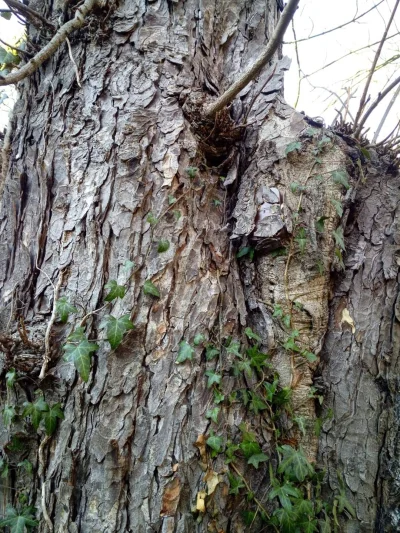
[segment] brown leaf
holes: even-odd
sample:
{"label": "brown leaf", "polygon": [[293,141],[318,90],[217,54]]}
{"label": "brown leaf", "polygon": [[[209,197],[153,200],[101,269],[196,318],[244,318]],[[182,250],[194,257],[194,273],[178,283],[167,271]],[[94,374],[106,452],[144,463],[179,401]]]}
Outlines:
{"label": "brown leaf", "polygon": [[206,464],[207,462],[206,443],[206,436],[203,434],[199,435],[199,436],[194,444],[194,446],[198,448],[199,450],[202,462]]}
{"label": "brown leaf", "polygon": [[162,505],[161,509],[160,516],[175,516],[179,502],[180,497],[181,485],[179,477],[175,477],[165,486],[163,495],[162,500]]}

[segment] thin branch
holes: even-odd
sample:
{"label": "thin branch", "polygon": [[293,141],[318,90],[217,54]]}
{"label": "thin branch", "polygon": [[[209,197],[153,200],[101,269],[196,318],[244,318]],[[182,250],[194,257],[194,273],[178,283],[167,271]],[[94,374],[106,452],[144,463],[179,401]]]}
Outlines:
{"label": "thin branch", "polygon": [[397,85],[400,83],[400,77],[398,77],[383,91],[382,91],[364,114],[359,122],[359,123],[354,135],[357,137],[359,136],[364,125],[369,116],[390,91]]}
{"label": "thin branch", "polygon": [[83,26],[85,18],[94,7],[98,0],[85,0],[84,4],[76,10],[74,18],[66,23],[61,27],[50,41],[42,50],[17,72],[9,74],[5,77],[0,77],[0,86],[10,85],[18,82],[33,74],[46,60],[50,58],[71,33],[75,30]]}
{"label": "thin branch", "polygon": [[67,36],[66,41],[68,48],[70,58],[74,66],[74,68],[76,76],[77,83],[79,87],[82,87],[80,80],[80,77],[78,67],[72,53],[72,50],[70,42],[68,38]]}
{"label": "thin branch", "polygon": [[11,8],[16,10],[24,16],[26,16],[31,19],[36,19],[40,21],[45,25],[49,27],[55,31],[55,26],[39,13],[26,5],[16,0],[4,0],[5,3]]}
{"label": "thin branch", "polygon": [[45,377],[47,370],[48,365],[51,359],[51,351],[50,338],[52,327],[55,321],[57,313],[57,302],[59,294],[60,289],[63,281],[64,272],[62,269],[59,274],[58,280],[56,286],[50,281],[53,287],[53,307],[51,316],[46,329],[44,342],[45,346],[45,354],[44,354],[42,367],[39,376],[40,381]]}
{"label": "thin branch", "polygon": [[205,116],[211,118],[215,116],[217,112],[221,110],[232,101],[241,90],[245,87],[257,76],[260,71],[271,59],[281,43],[285,32],[297,9],[300,0],[289,0],[281,16],[273,34],[264,51],[247,71],[212,104],[205,110]]}
{"label": "thin branch", "polygon": [[27,55],[29,57],[33,56],[32,55],[32,54],[28,52],[17,47],[11,45],[1,39],[0,38],[0,43],[1,43],[9,48],[10,48],[18,52],[19,53]]}
{"label": "thin branch", "polygon": [[[398,131],[399,129],[400,131],[400,120],[399,120],[396,125],[390,133],[381,141],[375,144],[376,147],[381,146],[387,142],[392,136],[395,138],[396,138]],[[367,148],[371,146],[372,145],[368,145]]]}
{"label": "thin branch", "polygon": [[294,22],[293,18],[291,22],[292,24],[292,29],[295,40],[295,51],[296,59],[298,70],[298,80],[297,95],[294,107],[296,109],[300,98],[301,88],[301,81],[302,83],[301,72],[300,59],[298,46]]}
{"label": "thin branch", "polygon": [[364,111],[368,92],[373,75],[379,58],[382,50],[387,38],[388,32],[395,15],[398,6],[400,2],[400,0],[396,0],[396,2],[380,42],[370,69],[368,78],[363,91],[362,95],[360,99],[359,107],[357,112],[355,120],[354,127],[357,128],[359,122],[362,114]]}
{"label": "thin branch", "polygon": [[372,140],[372,144],[375,144],[383,127],[390,112],[394,104],[400,93],[400,86],[399,84],[383,115],[376,131],[374,135]]}
{"label": "thin branch", "polygon": [[[307,78],[312,76],[329,67],[347,57],[354,54],[366,49],[370,48],[376,45],[381,41],[377,41],[377,42],[370,44],[355,50],[349,52],[318,69],[309,74],[303,76],[303,78]],[[388,37],[387,37],[386,41],[393,38],[400,34],[400,32],[398,32]]]}
{"label": "thin branch", "polygon": [[297,40],[295,35],[295,40],[286,42],[285,40],[283,43],[284,45],[288,45],[295,44],[301,42],[307,41],[314,38],[326,35],[332,32],[342,28],[346,26],[355,22],[370,12],[378,7],[385,0],[381,0],[378,4],[375,5],[367,11],[349,21],[329,30],[327,30],[318,34],[312,35],[308,37],[299,39]]}

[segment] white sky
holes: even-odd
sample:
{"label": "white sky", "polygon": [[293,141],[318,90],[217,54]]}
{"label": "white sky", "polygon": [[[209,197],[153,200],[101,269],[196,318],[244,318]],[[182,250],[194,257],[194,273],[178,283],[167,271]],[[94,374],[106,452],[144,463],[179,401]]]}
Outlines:
{"label": "white sky", "polygon": [[[312,117],[322,116],[327,124],[331,123],[336,114],[335,110],[341,106],[327,89],[343,96],[347,87],[359,88],[356,97],[360,95],[362,84],[377,47],[377,44],[371,48],[352,55],[302,81],[299,101],[296,108]],[[380,40],[395,0],[384,0],[378,7],[357,22],[324,36],[298,43],[301,68],[303,74],[311,74],[336,59],[352,51]],[[342,24],[361,14],[380,2],[380,0],[301,0],[294,22],[298,40],[322,32]],[[285,97],[292,106],[296,102],[299,77],[294,45],[284,45],[284,53],[292,58],[292,66],[285,79]],[[400,58],[395,60],[375,74],[370,90],[372,101],[388,82],[393,80],[399,65]],[[10,21],[0,18],[0,38],[12,45],[23,32],[23,28],[15,19]],[[379,64],[400,54],[400,34],[386,43]],[[367,125],[374,131],[391,97],[390,94],[372,115]],[[383,133],[388,132],[393,128],[400,116],[400,96],[399,102],[391,112]],[[7,117],[12,98],[8,98],[0,107],[0,127],[3,128],[7,121]],[[389,31],[390,36],[400,30],[400,8]],[[351,109],[355,115],[357,108],[357,99],[353,98]],[[290,28],[284,41],[293,41],[293,35]],[[0,0],[0,8],[6,8],[5,4]]]}

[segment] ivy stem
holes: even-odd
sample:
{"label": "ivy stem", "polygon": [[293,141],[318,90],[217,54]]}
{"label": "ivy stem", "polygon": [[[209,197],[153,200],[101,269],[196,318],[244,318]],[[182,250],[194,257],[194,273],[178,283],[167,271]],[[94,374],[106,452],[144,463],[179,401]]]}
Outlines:
{"label": "ivy stem", "polygon": [[[234,463],[230,463],[232,467],[239,476],[244,483],[247,489],[250,493],[253,493],[253,491],[244,477],[237,467],[236,467]],[[266,516],[268,520],[270,519],[270,515],[269,514],[261,502],[255,497],[254,496],[254,501],[263,512]],[[274,527],[276,531],[278,531],[275,526]]]}

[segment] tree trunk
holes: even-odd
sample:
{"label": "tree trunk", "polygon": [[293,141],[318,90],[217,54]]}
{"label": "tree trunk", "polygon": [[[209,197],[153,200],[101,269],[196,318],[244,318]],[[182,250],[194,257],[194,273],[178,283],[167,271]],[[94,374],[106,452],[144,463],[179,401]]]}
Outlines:
{"label": "tree trunk", "polygon": [[[208,387],[206,371],[218,373],[226,399],[239,387],[233,374],[234,356],[226,347],[235,338],[245,345],[243,329],[250,326],[270,354],[282,386],[292,390],[292,419],[282,416],[293,446],[302,445],[310,462],[317,458],[316,409],[312,379],[322,352],[321,372],[327,393],[323,406],[333,410],[333,419],[324,418],[319,450],[332,492],[338,488],[337,468],[358,516],[344,526],[346,531],[374,531],[374,520],[393,521],[398,461],[395,456],[396,414],[397,315],[396,210],[399,192],[385,166],[376,178],[370,171],[365,181],[349,158],[355,151],[335,135],[313,128],[281,100],[282,77],[288,61],[277,54],[275,61],[211,126],[201,116],[202,107],[225,89],[259,55],[279,18],[276,0],[248,0],[134,0],[93,12],[83,30],[71,37],[72,54],[79,69],[80,87],[66,45],[21,87],[13,118],[10,149],[3,153],[3,172],[6,177],[0,217],[0,294],[3,306],[0,325],[3,373],[14,367],[20,377],[13,389],[7,386],[6,405],[32,401],[34,390],[42,390],[47,403],[62,403],[64,417],[53,436],[28,431],[21,415],[11,427],[3,427],[1,438],[11,466],[3,500],[14,503],[22,490],[40,511],[39,532],[238,532],[248,530],[242,521],[243,502],[231,496],[224,457],[211,458],[205,447],[205,436],[216,434],[235,441],[242,420],[257,433],[263,452],[273,457],[277,443],[269,415],[234,401],[221,403],[216,425],[205,415],[213,405],[212,387]],[[62,346],[73,329],[81,324],[99,348],[93,358],[87,384],[62,356]],[[135,326],[114,351],[105,340],[100,320],[106,315],[129,316]],[[273,505],[265,496],[270,482],[268,465],[254,471],[239,461],[242,473],[265,506]],[[56,316],[55,303],[65,295],[77,310],[64,325]],[[126,295],[103,308],[110,279],[126,286]],[[346,272],[340,272],[340,230],[347,223]],[[39,0],[33,6],[55,22],[61,13],[50,3]],[[34,481],[29,483],[16,464],[26,457],[34,463]],[[220,350],[220,358],[207,360],[204,348],[209,344]],[[192,359],[177,363],[184,342]],[[247,388],[256,387],[255,376],[243,376]],[[132,274],[122,268],[126,260],[135,263]],[[23,454],[16,449],[15,433],[24,446]],[[356,328],[342,318],[345,308]],[[168,250],[160,252],[160,241],[169,241]],[[299,349],[285,348],[290,337]],[[152,283],[150,293],[143,290],[146,281]],[[344,203],[343,218],[336,205]]]}

